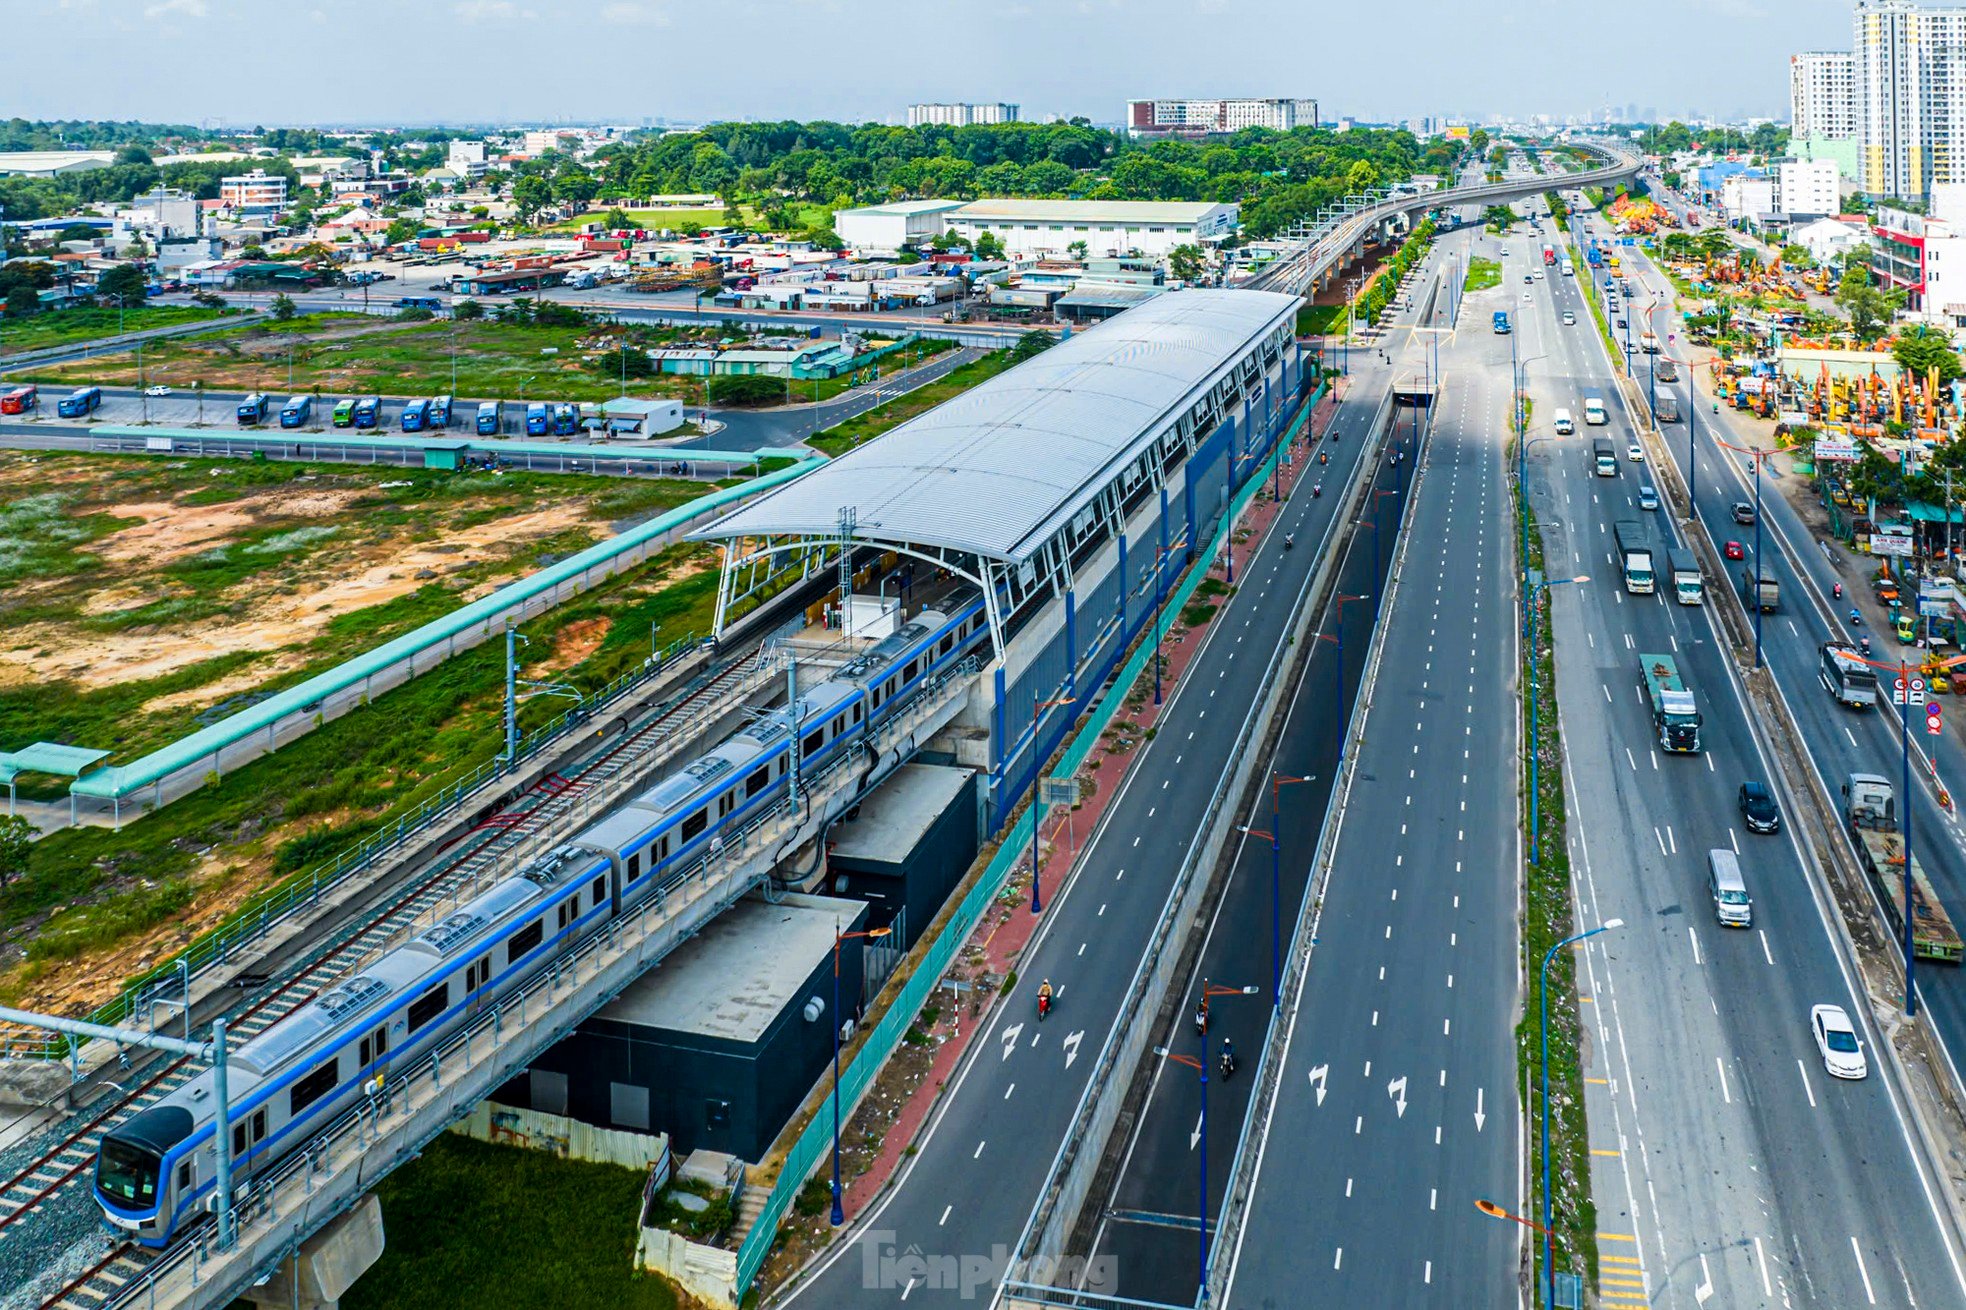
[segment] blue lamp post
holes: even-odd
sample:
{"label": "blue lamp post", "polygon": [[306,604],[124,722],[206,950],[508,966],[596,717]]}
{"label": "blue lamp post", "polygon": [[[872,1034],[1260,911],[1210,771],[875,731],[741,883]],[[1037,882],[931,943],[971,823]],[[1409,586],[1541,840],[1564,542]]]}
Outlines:
{"label": "blue lamp post", "polygon": [[1332,641],[1336,644],[1337,661],[1336,692],[1334,727],[1337,740],[1337,760],[1342,765],[1346,736],[1345,693],[1345,669],[1343,640],[1345,604],[1369,600],[1366,595],[1340,594],[1334,597],[1333,608],[1336,615],[1336,635],[1321,633],[1317,634],[1319,640]]}
{"label": "blue lamp post", "polygon": [[1280,821],[1279,794],[1282,786],[1313,782],[1315,778],[1273,774],[1271,793],[1271,823],[1268,832],[1239,824],[1237,829],[1246,835],[1269,840],[1271,856],[1272,892],[1272,1009],[1280,1009],[1281,961],[1280,844]]}

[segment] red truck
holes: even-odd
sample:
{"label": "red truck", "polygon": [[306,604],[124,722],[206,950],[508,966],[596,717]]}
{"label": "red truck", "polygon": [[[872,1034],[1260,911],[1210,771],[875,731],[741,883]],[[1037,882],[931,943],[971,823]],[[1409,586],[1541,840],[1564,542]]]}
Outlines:
{"label": "red truck", "polygon": [[1552,244],[1547,243],[1543,245],[1542,253],[1543,261],[1546,266],[1553,266],[1556,262],[1556,254]]}

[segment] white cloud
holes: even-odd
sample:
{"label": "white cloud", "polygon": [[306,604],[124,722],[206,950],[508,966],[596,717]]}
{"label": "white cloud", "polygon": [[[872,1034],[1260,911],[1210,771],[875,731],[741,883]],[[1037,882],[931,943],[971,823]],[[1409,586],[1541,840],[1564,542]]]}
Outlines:
{"label": "white cloud", "polygon": [[144,9],[145,17],[154,20],[167,17],[178,16],[200,19],[207,17],[209,12],[208,0],[158,0]]}
{"label": "white cloud", "polygon": [[532,19],[536,17],[535,11],[522,8],[510,0],[459,0],[453,6],[453,11],[460,20],[469,23],[499,22],[517,19]]}
{"label": "white cloud", "polygon": [[606,4],[599,10],[599,17],[605,22],[621,25],[668,25],[668,16],[654,7],[635,0],[615,0],[615,2]]}

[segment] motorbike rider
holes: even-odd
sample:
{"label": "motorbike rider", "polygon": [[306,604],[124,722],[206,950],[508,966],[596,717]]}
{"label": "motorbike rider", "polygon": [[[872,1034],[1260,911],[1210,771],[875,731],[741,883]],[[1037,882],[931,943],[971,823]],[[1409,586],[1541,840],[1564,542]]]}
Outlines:
{"label": "motorbike rider", "polygon": [[1220,1066],[1222,1075],[1225,1079],[1235,1070],[1237,1063],[1231,1041],[1225,1037],[1223,1041],[1220,1057]]}
{"label": "motorbike rider", "polygon": [[1840,581],[1833,583],[1833,597],[1840,600],[1842,596],[1842,587]]}
{"label": "motorbike rider", "polygon": [[1862,622],[1861,614],[1857,608],[1853,606],[1850,611],[1849,618],[1850,623],[1854,626],[1861,626]]}
{"label": "motorbike rider", "polygon": [[1051,982],[1046,977],[1041,983],[1038,993],[1038,1008],[1041,1016],[1047,1013],[1052,1006],[1053,996],[1053,991]]}

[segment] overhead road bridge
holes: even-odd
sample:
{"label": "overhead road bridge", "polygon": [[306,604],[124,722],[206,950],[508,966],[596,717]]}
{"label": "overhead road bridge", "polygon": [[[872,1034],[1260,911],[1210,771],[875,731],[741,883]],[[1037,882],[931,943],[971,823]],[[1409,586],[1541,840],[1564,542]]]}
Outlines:
{"label": "overhead road bridge", "polygon": [[1583,142],[1581,147],[1594,151],[1606,161],[1602,167],[1572,174],[1544,175],[1476,186],[1389,197],[1357,205],[1328,219],[1313,230],[1296,250],[1268,264],[1240,286],[1245,289],[1310,295],[1334,273],[1350,264],[1366,246],[1375,243],[1393,221],[1427,210],[1499,204],[1551,191],[1606,185],[1635,177],[1643,166],[1642,158],[1617,147],[1595,142]]}

